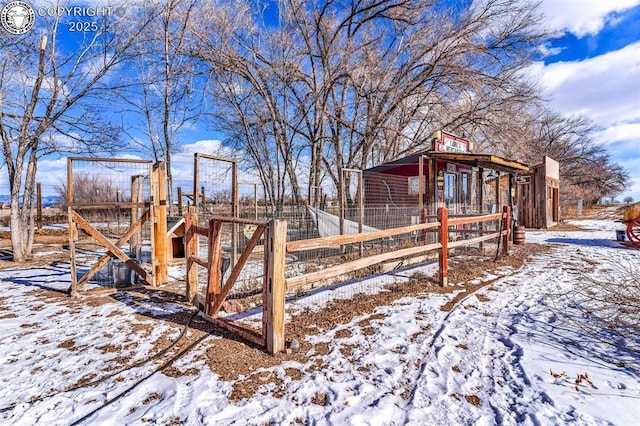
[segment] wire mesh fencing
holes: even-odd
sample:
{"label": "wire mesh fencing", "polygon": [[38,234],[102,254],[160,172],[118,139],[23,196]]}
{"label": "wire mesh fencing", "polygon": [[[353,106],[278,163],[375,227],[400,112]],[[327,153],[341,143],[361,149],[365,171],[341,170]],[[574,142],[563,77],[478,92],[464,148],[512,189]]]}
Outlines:
{"label": "wire mesh fencing", "polygon": [[[153,245],[150,213],[152,164],[148,161],[136,160],[72,158],[68,162],[67,193],[66,205],[69,210],[73,252],[72,259],[76,266],[77,278],[84,285],[112,288],[129,285],[136,281],[137,275],[132,268],[120,259],[112,258],[111,244],[146,270],[151,273],[151,266]],[[97,266],[101,266],[92,274],[86,275]]]}

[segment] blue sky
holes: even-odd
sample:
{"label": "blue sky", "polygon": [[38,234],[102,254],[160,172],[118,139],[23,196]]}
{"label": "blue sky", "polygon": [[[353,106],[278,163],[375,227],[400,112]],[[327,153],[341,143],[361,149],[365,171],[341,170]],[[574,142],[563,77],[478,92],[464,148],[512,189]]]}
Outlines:
{"label": "blue sky", "polygon": [[640,200],[640,0],[543,0],[542,8],[548,20],[548,26],[559,34],[547,44],[548,56],[532,67],[534,75],[538,76],[552,107],[564,114],[584,114],[594,122],[598,129],[594,139],[599,143],[606,145],[615,160],[629,171],[632,178],[626,191],[616,198],[620,200],[631,195],[636,201]]}
{"label": "blue sky", "polygon": [[[556,32],[556,36],[545,45],[546,56],[531,66],[531,74],[538,78],[551,107],[564,114],[583,114],[592,119],[599,131],[594,135],[597,142],[606,145],[615,160],[631,173],[632,178],[626,191],[616,198],[621,201],[626,195],[640,201],[640,0],[543,0],[541,5],[549,28]],[[183,152],[174,156],[175,173],[179,185],[182,177],[185,186],[191,175],[193,152],[210,152],[223,149],[218,139],[222,136],[209,131],[200,124],[182,133],[184,143]],[[45,194],[52,191],[56,183],[66,178],[66,158],[48,158],[39,163],[38,180],[45,182],[44,189]],[[6,170],[0,167],[0,193],[7,193]],[[267,15],[276,11],[266,10]]]}

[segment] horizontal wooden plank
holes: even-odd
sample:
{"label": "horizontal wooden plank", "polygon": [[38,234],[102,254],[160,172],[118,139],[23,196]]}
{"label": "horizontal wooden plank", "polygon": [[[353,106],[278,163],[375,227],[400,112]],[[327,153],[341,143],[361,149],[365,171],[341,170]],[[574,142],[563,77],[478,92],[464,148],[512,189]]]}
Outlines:
{"label": "horizontal wooden plank", "polygon": [[193,227],[193,232],[196,234],[204,236],[208,236],[209,232],[209,228],[205,227],[197,226],[197,225]]}
{"label": "horizontal wooden plank", "polygon": [[237,163],[237,160],[213,155],[200,153],[196,153],[197,158],[201,158],[215,160],[228,163]]}
{"label": "horizontal wooden plank", "polygon": [[438,249],[442,247],[439,242],[434,244],[425,245],[403,249],[362,258],[326,268],[322,270],[290,278],[286,280],[286,285],[287,289],[292,289],[337,277],[341,275],[387,261],[419,254]]}
{"label": "horizontal wooden plank", "polygon": [[448,225],[461,225],[477,223],[484,222],[501,219],[503,213],[496,213],[498,214],[483,215],[479,216],[457,217],[459,218],[449,219]]}
{"label": "horizontal wooden plank", "polygon": [[208,261],[202,259],[198,257],[190,257],[190,260],[202,267],[207,268],[208,266]]}
{"label": "horizontal wooden plank", "polygon": [[230,223],[241,224],[252,225],[265,226],[269,221],[251,219],[239,218],[230,217],[222,216],[214,216],[209,219],[210,222],[216,221],[214,222]]}
{"label": "horizontal wooden plank", "polygon": [[215,318],[207,315],[203,315],[205,319],[215,324],[215,325],[243,338],[243,339],[260,346],[266,346],[266,339],[259,333],[255,331],[241,326],[231,321],[227,320],[223,318]]}
{"label": "horizontal wooden plank", "polygon": [[120,163],[128,163],[147,164],[151,165],[153,162],[150,160],[122,158],[116,158],[86,157],[68,157],[68,160],[79,162],[79,161],[94,162]]}
{"label": "horizontal wooden plank", "polygon": [[99,203],[72,203],[68,206],[75,210],[87,210],[110,209],[118,209],[145,208],[149,208],[150,203],[140,202],[142,203],[122,202],[103,202]]}
{"label": "horizontal wooden plank", "polygon": [[286,246],[288,252],[338,247],[345,244],[350,244],[379,239],[387,238],[402,234],[430,229],[434,229],[439,226],[439,222],[430,222],[385,230],[381,230],[347,235],[340,235],[318,238],[295,241],[288,242]]}
{"label": "horizontal wooden plank", "polygon": [[490,234],[468,239],[459,240],[448,243],[448,248],[452,248],[470,245],[489,240],[497,238],[501,235],[506,235],[507,231],[502,231],[502,233],[497,232]]}

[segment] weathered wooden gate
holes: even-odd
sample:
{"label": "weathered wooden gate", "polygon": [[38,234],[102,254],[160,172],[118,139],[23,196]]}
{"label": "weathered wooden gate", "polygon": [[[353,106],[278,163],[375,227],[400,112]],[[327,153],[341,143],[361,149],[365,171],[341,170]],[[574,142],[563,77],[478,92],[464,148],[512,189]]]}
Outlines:
{"label": "weathered wooden gate", "polygon": [[[285,349],[284,330],[285,291],[284,270],[285,264],[287,224],[283,220],[260,221],[218,216],[209,218],[207,227],[198,226],[198,214],[191,212],[185,215],[186,294],[188,299],[202,310],[206,319],[254,343],[265,347],[269,353],[277,353]],[[232,290],[251,256],[255,254],[258,243],[263,238],[262,260],[264,265],[262,280],[262,326],[260,330],[252,329],[239,323],[219,316],[220,309]],[[222,230],[223,224],[230,224],[234,229],[239,225],[249,225],[256,228],[236,263],[231,262],[232,268],[227,280],[222,284],[222,273],[223,259],[222,250],[223,234]],[[199,256],[199,236],[207,238],[206,251],[206,258]],[[203,291],[199,291],[198,285],[199,281],[198,266],[206,269]]]}
{"label": "weathered wooden gate", "polygon": [[[166,213],[166,171],[164,161],[154,164],[150,161],[129,159],[71,157],[67,163],[67,201],[71,279],[70,294],[75,295],[113,259],[117,259],[133,271],[145,284],[156,285],[167,282]],[[82,276],[78,278],[78,250],[80,237],[91,243],[91,250],[82,249],[83,254],[91,254],[84,259],[92,266]],[[143,246],[146,242],[150,249],[144,253],[148,258],[144,259],[150,266],[147,270],[142,266]]]}

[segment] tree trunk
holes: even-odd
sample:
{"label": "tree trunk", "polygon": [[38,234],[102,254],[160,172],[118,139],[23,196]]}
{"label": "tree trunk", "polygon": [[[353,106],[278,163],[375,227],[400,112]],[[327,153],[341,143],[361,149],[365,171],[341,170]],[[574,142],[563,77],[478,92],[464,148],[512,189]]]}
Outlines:
{"label": "tree trunk", "polygon": [[23,262],[31,260],[35,229],[33,209],[26,208],[27,205],[19,206],[19,196],[17,193],[11,195],[10,225],[11,233],[11,240],[14,262]]}

